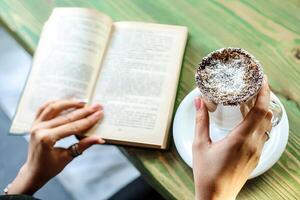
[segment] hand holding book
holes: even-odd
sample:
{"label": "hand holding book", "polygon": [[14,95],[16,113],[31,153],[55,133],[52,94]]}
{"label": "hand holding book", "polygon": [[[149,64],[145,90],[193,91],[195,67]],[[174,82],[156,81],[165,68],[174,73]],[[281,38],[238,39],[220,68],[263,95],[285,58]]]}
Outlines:
{"label": "hand holding book", "polygon": [[[103,144],[105,141],[98,136],[90,136],[83,139],[76,144],[75,155],[72,148],[67,149],[59,147],[55,147],[56,142],[59,140],[74,134],[83,134],[100,120],[103,118],[103,108],[98,103],[92,106],[84,107],[86,105],[82,102],[73,100],[61,100],[59,101],[49,102],[40,107],[37,113],[32,127],[30,131],[31,136],[30,139],[27,160],[12,183],[8,190],[7,194],[23,194],[32,195],[52,178],[62,171],[67,164],[73,160],[76,156],[81,154],[88,148],[94,144]],[[70,113],[61,115],[64,112],[73,109]]]}

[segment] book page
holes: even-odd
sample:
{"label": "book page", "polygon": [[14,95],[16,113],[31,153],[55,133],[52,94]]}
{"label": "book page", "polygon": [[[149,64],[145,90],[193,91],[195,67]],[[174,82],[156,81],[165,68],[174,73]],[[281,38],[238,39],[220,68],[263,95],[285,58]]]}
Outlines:
{"label": "book page", "polygon": [[102,122],[92,130],[90,134],[94,133],[99,134],[105,139],[114,141],[130,142],[155,146],[160,148],[164,148],[167,135],[172,115],[173,108],[184,50],[186,42],[187,32],[186,27],[133,22],[119,22],[113,24],[113,30],[111,40],[106,54],[103,63],[92,101],[104,105],[104,118]]}
{"label": "book page", "polygon": [[90,99],[95,82],[99,72],[100,64],[109,40],[112,23],[111,19],[107,16],[93,10],[77,8],[56,8],[44,26],[40,39],[36,53],[34,57],[33,65],[16,114],[11,129],[11,133],[20,133],[27,132],[31,126],[36,112],[39,106],[49,100],[68,99],[81,99],[86,100]]}

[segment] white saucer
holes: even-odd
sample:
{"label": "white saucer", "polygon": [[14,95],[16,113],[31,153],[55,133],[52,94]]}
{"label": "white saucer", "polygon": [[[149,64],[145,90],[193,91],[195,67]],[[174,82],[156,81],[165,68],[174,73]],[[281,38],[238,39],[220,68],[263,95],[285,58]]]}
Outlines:
{"label": "white saucer", "polygon": [[[178,108],[174,119],[173,128],[173,136],[175,143],[177,149],[181,157],[185,162],[188,166],[192,167],[192,144],[194,136],[195,112],[194,99],[201,94],[198,88],[196,88],[187,95],[183,100]],[[283,115],[281,120],[279,124],[272,128],[270,135],[270,139],[266,142],[261,155],[260,160],[257,166],[250,175],[249,179],[256,177],[267,171],[269,169],[277,162],[285,149],[288,139],[289,131],[289,127],[287,115],[285,110],[283,106],[277,97],[272,93],[271,95],[279,102],[281,107],[283,111]],[[218,130],[210,122],[210,134],[212,141],[215,141],[223,138],[226,134],[218,132]]]}

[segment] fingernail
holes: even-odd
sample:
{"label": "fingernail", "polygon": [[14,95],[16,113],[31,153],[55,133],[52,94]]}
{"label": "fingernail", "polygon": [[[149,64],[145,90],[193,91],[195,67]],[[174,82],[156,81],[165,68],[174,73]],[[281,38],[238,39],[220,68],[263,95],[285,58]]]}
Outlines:
{"label": "fingernail", "polygon": [[96,118],[98,118],[103,115],[102,111],[98,111],[93,114]]}
{"label": "fingernail", "polygon": [[85,99],[80,99],[78,100],[79,104],[84,105],[88,103],[89,102]]}
{"label": "fingernail", "polygon": [[196,97],[196,99],[194,101],[195,107],[197,111],[200,109],[201,109],[203,103],[202,102],[201,98],[200,97]]}
{"label": "fingernail", "polygon": [[90,107],[94,110],[99,110],[101,107],[102,106],[98,104],[94,104]]}
{"label": "fingernail", "polygon": [[268,82],[268,77],[265,73],[264,75],[264,80],[267,84]]}
{"label": "fingernail", "polygon": [[101,144],[105,143],[105,140],[101,138],[99,138],[98,141],[99,144]]}

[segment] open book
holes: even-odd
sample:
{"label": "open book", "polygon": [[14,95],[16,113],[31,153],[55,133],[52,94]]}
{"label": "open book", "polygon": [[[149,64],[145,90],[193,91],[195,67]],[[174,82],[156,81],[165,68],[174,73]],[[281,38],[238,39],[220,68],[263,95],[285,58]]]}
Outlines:
{"label": "open book", "polygon": [[11,134],[21,134],[29,131],[38,107],[47,101],[61,99],[86,99],[89,104],[98,103],[104,105],[104,119],[86,134],[98,134],[109,143],[124,144],[165,149],[167,145],[168,135],[180,72],[187,36],[187,27],[137,22],[113,22],[110,17],[94,10],[82,8],[55,8],[49,19],[44,25],[34,59],[32,68],[10,130]]}

